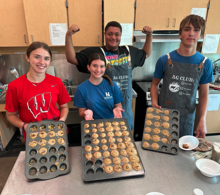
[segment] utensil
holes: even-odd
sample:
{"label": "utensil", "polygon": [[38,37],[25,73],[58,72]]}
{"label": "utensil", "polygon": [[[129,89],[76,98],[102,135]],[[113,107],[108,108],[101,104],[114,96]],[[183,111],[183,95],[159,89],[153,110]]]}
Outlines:
{"label": "utensil", "polygon": [[[188,135],[186,136],[184,136],[179,139],[179,147],[183,150],[192,150],[196,148],[199,144],[199,141],[196,137]],[[190,147],[188,148],[183,148],[183,144],[186,144]]]}
{"label": "utensil", "polygon": [[200,159],[196,161],[196,166],[200,171],[202,174],[208,177],[212,177],[220,175],[220,165],[216,162],[212,160],[208,159]]}

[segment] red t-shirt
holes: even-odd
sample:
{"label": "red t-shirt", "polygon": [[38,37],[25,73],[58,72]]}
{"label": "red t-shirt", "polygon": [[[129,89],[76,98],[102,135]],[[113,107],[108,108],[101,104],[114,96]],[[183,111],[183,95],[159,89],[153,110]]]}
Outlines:
{"label": "red t-shirt", "polygon": [[[40,83],[34,84],[27,79],[26,74],[9,83],[5,99],[6,103],[5,109],[9,112],[16,112],[18,109],[20,119],[26,123],[34,122],[51,119],[52,120],[59,120],[60,116],[60,112],[56,105],[58,102],[58,105],[62,105],[71,101],[71,99],[67,91],[60,78],[52,76],[47,73],[44,80]],[[26,141],[26,132],[24,132],[24,137]]]}

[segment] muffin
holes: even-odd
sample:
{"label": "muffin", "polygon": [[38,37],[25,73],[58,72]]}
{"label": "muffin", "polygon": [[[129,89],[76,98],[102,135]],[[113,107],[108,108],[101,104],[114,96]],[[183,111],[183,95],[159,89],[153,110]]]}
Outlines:
{"label": "muffin", "polygon": [[124,149],[126,147],[124,143],[118,143],[118,148],[120,149]]}
{"label": "muffin", "polygon": [[51,137],[53,137],[57,134],[53,131],[49,131],[51,132],[48,132],[48,136]]}
{"label": "muffin", "polygon": [[96,152],[93,154],[95,158],[100,158],[102,156],[101,152]]}
{"label": "muffin", "polygon": [[39,145],[41,146],[45,146],[47,142],[45,139],[43,139],[39,141]]}
{"label": "muffin", "polygon": [[112,162],[110,158],[106,158],[105,160],[104,158],[104,164],[106,165],[110,165]]}
{"label": "muffin", "polygon": [[157,150],[159,147],[160,146],[156,143],[152,143],[151,145],[152,149]]}
{"label": "muffin", "polygon": [[129,137],[125,137],[124,139],[126,144],[126,142],[129,142],[131,141],[131,138]]}
{"label": "muffin", "polygon": [[129,157],[130,161],[130,162],[135,163],[139,162],[139,157],[135,155],[133,155]]}
{"label": "muffin", "polygon": [[120,153],[122,156],[126,156],[127,154],[126,150],[124,149],[123,148],[120,152]]}
{"label": "muffin", "polygon": [[113,127],[112,126],[108,126],[107,128],[106,126],[106,131],[110,132],[113,131]]}
{"label": "muffin", "polygon": [[99,128],[99,129],[100,132],[104,132],[106,130],[103,128]]}
{"label": "muffin", "polygon": [[153,118],[153,114],[151,113],[147,113],[146,116],[148,119],[152,119]]}
{"label": "muffin", "polygon": [[99,151],[100,149],[100,147],[98,146],[94,146],[93,150],[95,151]]}
{"label": "muffin", "polygon": [[120,130],[120,127],[119,126],[115,126],[112,128],[116,131]]}
{"label": "muffin", "polygon": [[31,139],[35,139],[37,137],[37,133],[30,133],[30,137]]}
{"label": "muffin", "polygon": [[141,170],[141,166],[138,162],[134,162],[133,164],[132,162],[132,168],[137,171]]}
{"label": "muffin", "polygon": [[99,139],[95,139],[97,138],[93,139],[92,143],[93,141],[93,145],[94,143],[95,145],[99,144],[100,140],[99,142]]}
{"label": "muffin", "polygon": [[137,150],[134,148],[127,148],[126,151],[129,156],[133,155],[137,155]]}
{"label": "muffin", "polygon": [[168,136],[169,136],[169,131],[167,130],[163,130],[162,133],[163,135]]}
{"label": "muffin", "polygon": [[39,137],[41,138],[45,138],[47,135],[48,134],[44,131],[43,131],[39,133]]}
{"label": "muffin", "polygon": [[127,127],[125,126],[121,126],[122,131],[123,130],[127,130]]}
{"label": "muffin", "polygon": [[120,124],[119,123],[119,122],[114,121],[114,122],[111,123],[115,126]]}
{"label": "muffin", "polygon": [[105,151],[104,153],[103,151],[103,156],[105,157],[109,157],[110,156],[110,152],[109,151]]}
{"label": "muffin", "polygon": [[121,159],[119,157],[115,157],[114,159],[113,157],[113,163],[116,164],[120,164],[121,163]]}
{"label": "muffin", "polygon": [[152,135],[152,139],[155,143],[156,142],[160,141],[160,137],[157,135]]}
{"label": "muffin", "polygon": [[111,123],[110,122],[106,122],[105,125],[106,126],[111,126]]}
{"label": "muffin", "polygon": [[85,128],[89,128],[89,124],[85,124],[84,127]]}
{"label": "muffin", "polygon": [[159,127],[160,126],[160,122],[156,122],[154,123],[155,127]]}
{"label": "muffin", "polygon": [[117,145],[112,143],[111,143],[109,147],[111,147],[109,148],[113,150],[117,149]]}
{"label": "muffin", "polygon": [[129,172],[129,170],[130,172],[132,168],[130,164],[126,163],[122,165],[122,166],[124,170]]}
{"label": "muffin", "polygon": [[154,117],[156,120],[160,120],[161,117],[158,115],[157,115]]}
{"label": "muffin", "polygon": [[106,142],[107,144],[107,140],[105,139],[101,139],[101,143],[105,144]]}
{"label": "muffin", "polygon": [[90,152],[92,150],[92,146],[89,145],[85,147],[85,151],[88,152]]}
{"label": "muffin", "polygon": [[110,165],[106,166],[104,166],[104,169],[106,173],[112,173],[113,171],[113,167]]}
{"label": "muffin", "polygon": [[151,145],[147,142],[143,142],[143,147],[145,148],[147,148]]}
{"label": "muffin", "polygon": [[117,142],[120,142],[118,143],[123,142],[123,139],[121,138],[117,138]]}
{"label": "muffin", "polygon": [[169,117],[168,116],[164,116],[163,119],[163,120],[168,121],[169,121]]}
{"label": "muffin", "polygon": [[115,142],[115,138],[111,137],[110,137],[108,141],[111,143],[114,143]]}
{"label": "muffin", "polygon": [[92,138],[96,138],[95,139],[99,137],[100,136],[96,133],[93,133],[92,136]]}
{"label": "muffin", "polygon": [[99,122],[98,127],[103,127],[104,125],[103,121],[102,123],[100,123]]}
{"label": "muffin", "polygon": [[102,145],[102,150],[108,150],[108,146],[106,145]]}
{"label": "muffin", "polygon": [[95,128],[93,128],[92,131],[94,133],[96,133],[98,130]]}
{"label": "muffin", "polygon": [[118,157],[119,156],[119,152],[117,150],[113,150],[110,152],[113,157]]}
{"label": "muffin", "polygon": [[108,132],[107,135],[109,137],[113,137],[114,135],[114,133],[112,132]]}
{"label": "muffin", "polygon": [[50,139],[48,142],[49,145],[54,145],[56,142],[56,140],[54,139]]}
{"label": "muffin", "polygon": [[123,135],[122,134],[120,131],[116,131],[115,134],[115,136],[119,137]]}
{"label": "muffin", "polygon": [[162,126],[165,128],[169,128],[169,123],[167,122],[163,122]]}
{"label": "muffin", "polygon": [[118,164],[114,166],[114,170],[119,173],[120,172],[122,171],[122,166]]}
{"label": "muffin", "polygon": [[97,125],[96,124],[92,124],[91,127],[96,127]]}
{"label": "muffin", "polygon": [[122,159],[121,159],[123,163],[128,163],[129,161],[130,160],[126,157],[122,157]]}
{"label": "muffin", "polygon": [[100,136],[101,137],[103,138],[106,137],[106,133],[101,133]]}
{"label": "muffin", "polygon": [[160,133],[160,129],[156,128],[154,128],[153,131],[155,134],[159,134]]}
{"label": "muffin", "polygon": [[84,132],[85,133],[89,133],[91,131],[89,129],[85,129]]}
{"label": "muffin", "polygon": [[57,132],[58,137],[59,136],[63,136],[64,135],[64,131],[60,130]]}
{"label": "muffin", "polygon": [[158,113],[158,114],[162,112],[162,110],[158,109],[156,109],[156,113]]}
{"label": "muffin", "polygon": [[160,140],[164,143],[168,143],[168,139],[167,138],[163,138]]}
{"label": "muffin", "polygon": [[127,142],[126,145],[127,148],[133,148],[134,146],[135,145],[131,142]]}
{"label": "muffin", "polygon": [[170,113],[169,110],[164,110],[164,114],[168,115]]}
{"label": "muffin", "polygon": [[152,123],[151,120],[148,120],[145,122],[147,126],[148,124],[149,126],[153,124]]}
{"label": "muffin", "polygon": [[40,148],[38,152],[39,154],[44,155],[47,153],[47,149],[45,148]]}
{"label": "muffin", "polygon": [[125,123],[126,122],[122,121],[121,120],[120,125],[125,125]]}
{"label": "muffin", "polygon": [[35,147],[37,145],[37,141],[32,141],[30,142],[29,143],[30,148],[31,147]]}
{"label": "muffin", "polygon": [[127,131],[123,131],[122,134],[124,136],[128,136],[129,134],[129,132]]}
{"label": "muffin", "polygon": [[65,142],[64,138],[60,138],[56,141],[60,144],[64,144]]}
{"label": "muffin", "polygon": [[87,153],[85,154],[84,155],[87,160],[88,160],[92,158],[92,154],[91,153]]}
{"label": "muffin", "polygon": [[154,109],[152,107],[148,107],[147,110],[147,112],[153,112]]}
{"label": "muffin", "polygon": [[145,140],[150,140],[151,138],[150,134],[144,134],[143,136]]}

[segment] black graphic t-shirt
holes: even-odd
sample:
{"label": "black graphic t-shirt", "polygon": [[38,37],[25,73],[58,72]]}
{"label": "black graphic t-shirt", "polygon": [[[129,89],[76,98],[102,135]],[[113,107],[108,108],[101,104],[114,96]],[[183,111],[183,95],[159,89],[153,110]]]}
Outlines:
{"label": "black graphic t-shirt", "polygon": [[[105,46],[102,47],[104,49],[106,56],[107,60],[109,61],[112,66],[119,66],[124,64],[127,63],[128,59],[128,51],[126,47],[125,46],[121,46],[117,49],[119,50],[113,51],[107,50]],[[100,48],[100,47],[89,47],[84,50],[80,51],[81,52],[76,53],[76,57],[79,64],[77,67],[77,68],[80,72],[84,72],[87,73],[88,71],[87,69],[88,59],[92,53],[99,53],[103,54],[103,53]],[[145,61],[146,55],[145,51],[142,50],[132,46],[128,46],[130,51],[132,69],[138,66],[142,66],[143,65]]]}

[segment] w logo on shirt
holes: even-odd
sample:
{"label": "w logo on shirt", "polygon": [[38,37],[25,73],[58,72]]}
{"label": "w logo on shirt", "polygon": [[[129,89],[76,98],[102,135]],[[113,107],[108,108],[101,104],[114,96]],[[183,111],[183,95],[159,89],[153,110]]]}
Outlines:
{"label": "w logo on shirt", "polygon": [[110,97],[110,93],[108,92],[104,92],[106,93],[106,97]]}
{"label": "w logo on shirt", "polygon": [[49,111],[51,100],[51,93],[49,92],[45,92],[47,93],[39,94],[33,97],[29,100],[28,99],[27,106],[28,108],[34,117],[36,119],[39,114],[41,113],[45,113]]}

